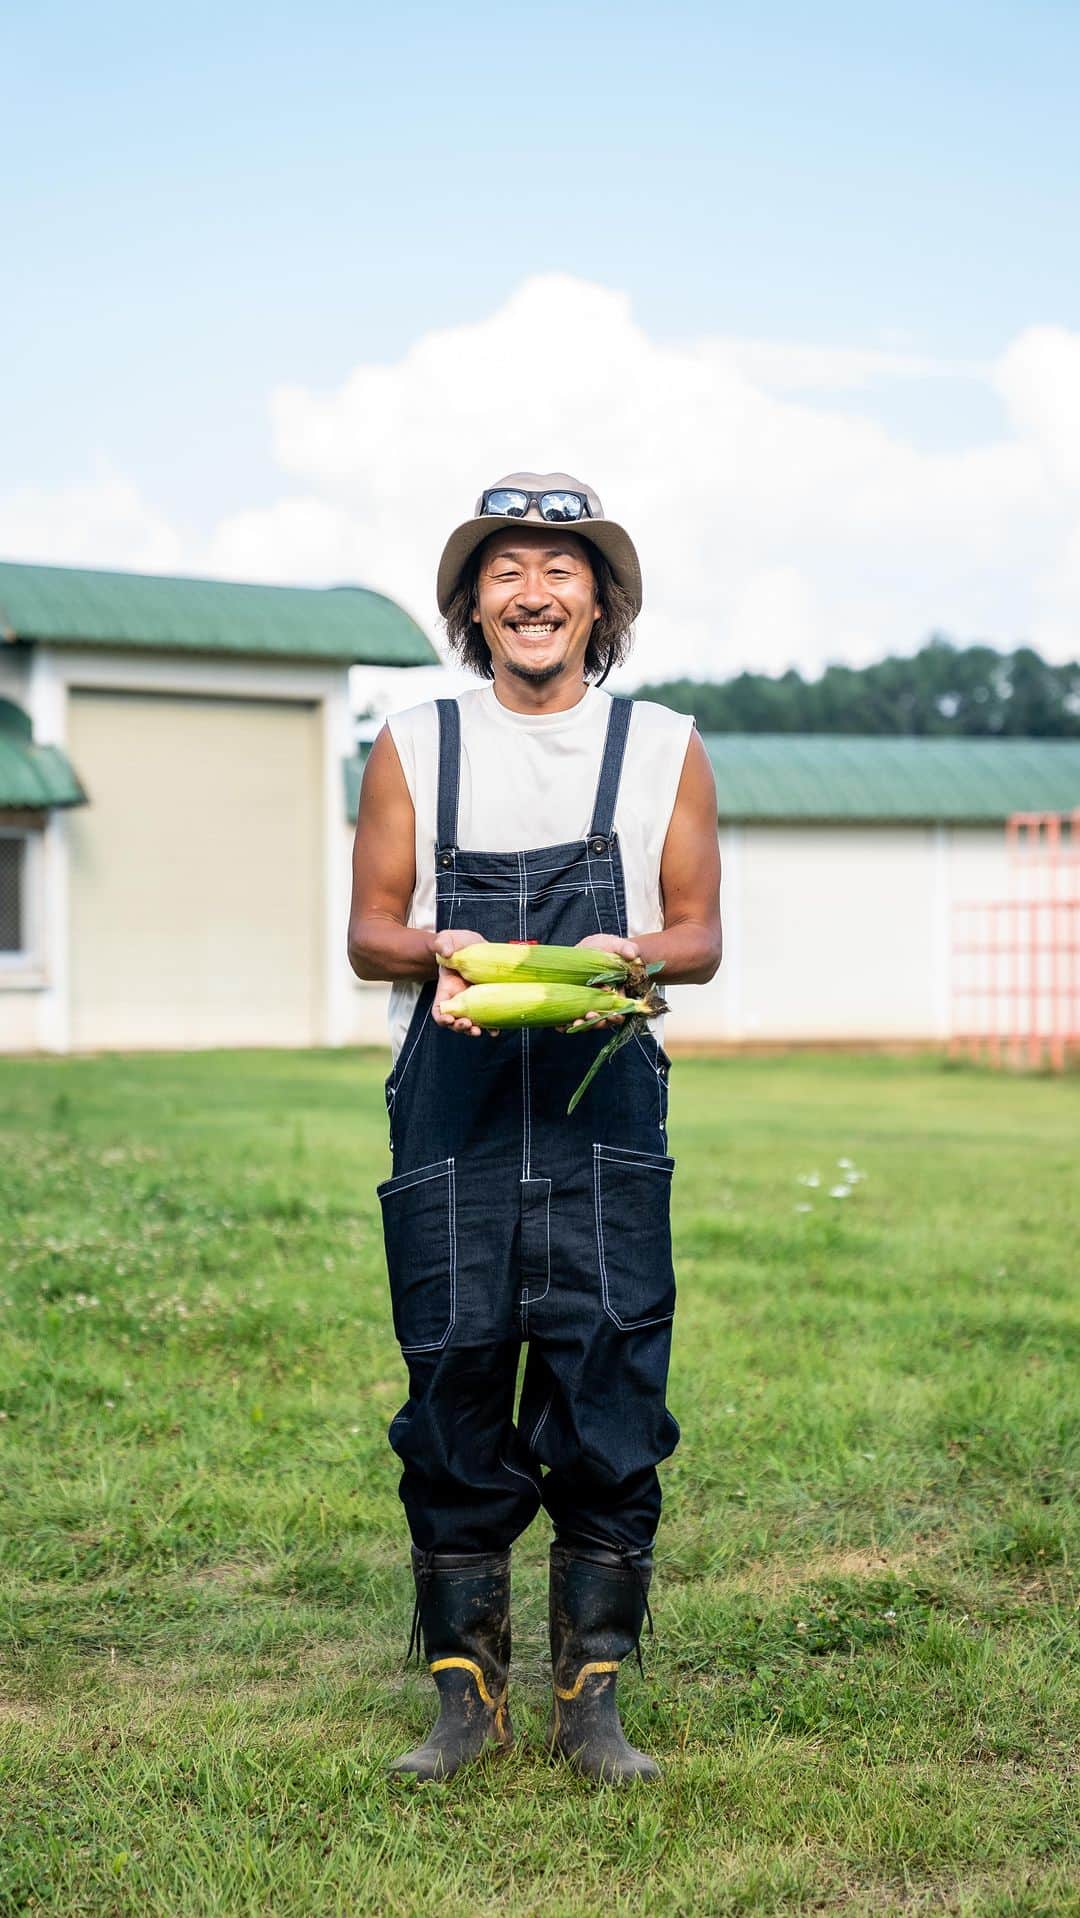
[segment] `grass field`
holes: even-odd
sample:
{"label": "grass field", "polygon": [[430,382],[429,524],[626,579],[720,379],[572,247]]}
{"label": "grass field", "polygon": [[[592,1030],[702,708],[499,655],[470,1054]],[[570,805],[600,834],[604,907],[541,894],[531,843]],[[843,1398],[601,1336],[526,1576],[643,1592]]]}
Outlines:
{"label": "grass field", "polygon": [[412,1594],[387,1425],[403,1393],[390,1327],[374,1184],[387,1172],[381,1054],[355,1052],[0,1061],[4,1252],[0,1296],[0,1798],[0,1911],[127,1914],[479,1914],[976,1913],[990,1917],[1080,1912],[1077,1431],[1080,1083],[875,1059],[677,1060],[671,1082],[679,1307],[671,1398],[685,1437],[669,1466],[645,1682],[628,1670],[621,1688],[628,1730],[666,1764],[661,1788],[597,1792],[545,1762],[538,1742],[546,1711],[542,1521],[516,1552],[514,1700],[519,1750],[441,1789],[389,1785],[381,1766],[430,1722],[430,1680],[401,1669]]}

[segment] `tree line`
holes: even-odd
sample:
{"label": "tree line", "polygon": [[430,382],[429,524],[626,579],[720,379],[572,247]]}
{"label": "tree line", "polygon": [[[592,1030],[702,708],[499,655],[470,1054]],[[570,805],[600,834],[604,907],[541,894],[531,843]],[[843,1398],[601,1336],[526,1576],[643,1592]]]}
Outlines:
{"label": "tree line", "polygon": [[815,679],[806,679],[794,668],[778,676],[745,672],[721,681],[672,680],[640,687],[636,695],[694,715],[700,732],[881,734],[934,736],[1080,738],[1080,661],[1054,667],[1027,645],[1006,653],[984,644],[961,646],[936,633],[912,657],[891,656],[862,668],[830,665]]}

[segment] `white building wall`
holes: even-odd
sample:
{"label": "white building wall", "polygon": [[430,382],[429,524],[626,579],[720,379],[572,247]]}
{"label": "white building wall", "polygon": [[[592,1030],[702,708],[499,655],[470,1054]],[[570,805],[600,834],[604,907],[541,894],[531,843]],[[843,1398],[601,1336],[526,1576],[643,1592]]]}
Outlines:
{"label": "white building wall", "polygon": [[[342,841],[342,869],[344,881],[344,911],[341,924],[339,943],[348,979],[343,1016],[344,1043],[355,1045],[372,1045],[389,1049],[388,1009],[390,987],[384,982],[359,980],[348,963],[347,952],[348,921],[352,882],[352,860],[355,825],[354,821],[346,824]],[[339,791],[339,817],[341,796]]]}
{"label": "white building wall", "polygon": [[[235,658],[39,646],[17,674],[0,650],[0,692],[23,705],[31,718],[35,740],[67,747],[70,694],[76,688],[258,700],[308,701],[322,712],[319,804],[323,821],[325,919],[320,944],[325,956],[316,1043],[337,1044],[352,1038],[353,977],[347,961],[348,863],[341,860],[342,759],[353,746],[347,671],[338,666]],[[40,931],[37,966],[0,976],[0,1051],[67,1051],[71,1042],[70,909],[70,817],[62,810],[49,814],[42,834],[33,901]],[[162,1043],[176,1042],[163,1034]]]}
{"label": "white building wall", "polygon": [[389,1048],[388,1010],[389,1006],[389,986],[381,982],[360,981],[354,979],[348,1043]]}
{"label": "white building wall", "polygon": [[725,962],[709,986],[672,986],[669,1040],[779,1041],[944,1040],[950,1031],[953,908],[956,901],[1000,894],[1009,885],[1003,827],[788,825],[749,824],[720,830]]}

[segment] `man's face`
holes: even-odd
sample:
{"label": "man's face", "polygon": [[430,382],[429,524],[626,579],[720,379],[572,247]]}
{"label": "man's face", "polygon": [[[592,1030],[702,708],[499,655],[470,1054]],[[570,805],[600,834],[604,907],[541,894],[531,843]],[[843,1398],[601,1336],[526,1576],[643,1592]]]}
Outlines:
{"label": "man's face", "polygon": [[492,534],[482,552],[477,582],[477,605],[472,617],[479,622],[494,664],[523,679],[539,684],[563,674],[582,679],[585,653],[595,623],[601,614],[586,543],[574,534],[550,525],[524,524]]}

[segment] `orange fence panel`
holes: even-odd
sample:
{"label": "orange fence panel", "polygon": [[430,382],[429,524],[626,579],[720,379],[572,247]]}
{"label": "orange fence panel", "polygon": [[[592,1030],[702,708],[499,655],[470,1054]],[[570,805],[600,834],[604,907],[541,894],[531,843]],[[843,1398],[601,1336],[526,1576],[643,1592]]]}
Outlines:
{"label": "orange fence panel", "polygon": [[966,902],[954,906],[951,980],[952,1002],[950,1053],[1001,1064],[1060,1070],[1080,1060],[1080,807],[1068,813],[1016,812],[1005,826],[1010,870],[1009,892],[1005,898]]}

